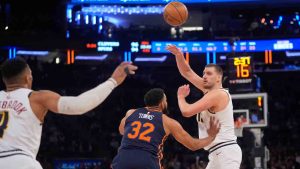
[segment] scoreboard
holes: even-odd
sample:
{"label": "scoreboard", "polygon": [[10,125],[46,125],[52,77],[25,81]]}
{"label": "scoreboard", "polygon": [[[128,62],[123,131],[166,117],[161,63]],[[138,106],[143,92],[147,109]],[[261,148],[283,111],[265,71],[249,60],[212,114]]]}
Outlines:
{"label": "scoreboard", "polygon": [[[168,45],[172,44],[178,46],[184,52],[195,53],[218,52],[225,53],[230,52],[232,51],[231,47],[227,41],[171,41],[153,41],[152,44],[152,53],[168,53],[168,51],[164,48]],[[299,50],[300,48],[300,39],[271,39],[269,40],[242,40],[238,42],[235,42],[234,47],[236,52],[263,52],[266,50],[280,51],[291,50]]]}
{"label": "scoreboard", "polygon": [[140,42],[131,42],[130,46],[131,50],[130,48],[131,52],[135,53],[133,52],[150,53],[151,51],[151,45],[149,41],[142,41]]}
{"label": "scoreboard", "polygon": [[166,50],[166,47],[171,44],[178,46],[183,52],[188,52],[192,54],[212,52],[219,53],[228,53],[233,51],[232,47],[235,52],[265,52],[266,50],[279,51],[285,51],[300,50],[300,38],[295,38],[291,39],[281,39],[259,40],[243,40],[234,43],[234,47],[230,46],[228,41],[151,41],[147,40],[135,41],[108,41],[88,42],[84,44],[86,48],[95,49],[99,52],[112,52],[120,50],[126,51],[130,51],[134,53],[162,54],[169,54],[169,51]]}
{"label": "scoreboard", "polygon": [[251,57],[249,56],[245,56],[247,57],[234,57],[233,60],[234,69],[236,73],[235,73],[234,77],[237,78],[247,78],[251,77],[252,74],[251,69]]}
{"label": "scoreboard", "polygon": [[251,56],[239,56],[241,57],[236,57],[228,58],[227,64],[228,66],[229,90],[232,92],[248,92],[253,90],[254,88],[253,70],[253,66],[251,58]]}

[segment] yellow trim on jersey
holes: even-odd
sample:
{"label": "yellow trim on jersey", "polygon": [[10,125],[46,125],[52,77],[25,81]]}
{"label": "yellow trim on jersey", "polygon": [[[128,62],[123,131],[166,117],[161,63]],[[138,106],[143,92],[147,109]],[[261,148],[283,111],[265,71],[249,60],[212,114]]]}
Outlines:
{"label": "yellow trim on jersey", "polygon": [[[6,123],[6,127],[5,125],[3,129],[2,128],[3,132],[2,137],[0,134],[0,138],[2,138],[4,134],[4,133],[8,126],[9,116],[9,112],[7,111],[2,111],[1,110],[0,115],[2,114],[2,117],[0,121],[0,126],[3,127],[2,125],[4,125],[4,123]],[[5,121],[5,119],[7,119],[6,122]],[[7,118],[6,117],[7,115]]]}

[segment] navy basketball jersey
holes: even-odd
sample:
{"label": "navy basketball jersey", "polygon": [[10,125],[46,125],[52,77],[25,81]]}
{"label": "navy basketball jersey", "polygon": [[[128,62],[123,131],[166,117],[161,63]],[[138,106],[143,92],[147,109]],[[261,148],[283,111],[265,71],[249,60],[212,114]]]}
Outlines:
{"label": "navy basketball jersey", "polygon": [[126,119],[125,124],[124,136],[123,136],[120,148],[120,150],[137,149],[146,151],[156,156],[157,157],[161,157],[162,149],[163,144],[167,137],[163,125],[162,112],[150,112],[145,108],[139,108]]}

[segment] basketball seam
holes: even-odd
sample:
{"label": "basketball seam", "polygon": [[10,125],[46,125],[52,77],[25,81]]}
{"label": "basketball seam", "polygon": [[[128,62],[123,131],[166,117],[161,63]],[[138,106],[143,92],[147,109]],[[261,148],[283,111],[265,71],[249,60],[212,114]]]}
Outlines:
{"label": "basketball seam", "polygon": [[171,15],[166,11],[163,12],[167,14],[167,15],[171,17],[175,20],[181,23],[180,19],[179,21],[176,17],[174,17]]}
{"label": "basketball seam", "polygon": [[176,6],[171,3],[170,3],[176,10],[178,13],[181,19],[180,23],[182,23],[184,21],[182,17],[180,12],[179,11]]}

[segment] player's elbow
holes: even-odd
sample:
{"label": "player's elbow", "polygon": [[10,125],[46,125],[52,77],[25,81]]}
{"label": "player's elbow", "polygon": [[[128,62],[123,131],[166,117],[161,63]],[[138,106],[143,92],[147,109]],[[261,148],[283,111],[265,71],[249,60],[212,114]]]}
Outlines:
{"label": "player's elbow", "polygon": [[196,146],[192,145],[191,145],[187,148],[192,151],[197,151],[198,150]]}
{"label": "player's elbow", "polygon": [[75,110],[71,111],[73,110],[65,111],[60,111],[57,113],[68,115],[82,115],[86,113],[88,111],[84,109],[79,109],[81,108]]}
{"label": "player's elbow", "polygon": [[61,97],[58,102],[57,105],[57,107],[58,113],[62,114],[71,115],[80,115],[84,114],[92,109],[89,104],[89,102],[83,102],[77,97]]}
{"label": "player's elbow", "polygon": [[77,107],[76,111],[73,112],[73,115],[82,115],[90,111],[91,110],[81,107]]}
{"label": "player's elbow", "polygon": [[192,117],[193,115],[193,113],[191,111],[185,110],[183,112],[182,110],[182,115],[185,117]]}
{"label": "player's elbow", "polygon": [[80,115],[86,114],[86,113],[91,111],[93,109],[82,109],[78,112],[79,114]]}
{"label": "player's elbow", "polygon": [[195,151],[198,150],[194,147],[191,147],[190,149],[191,151]]}

